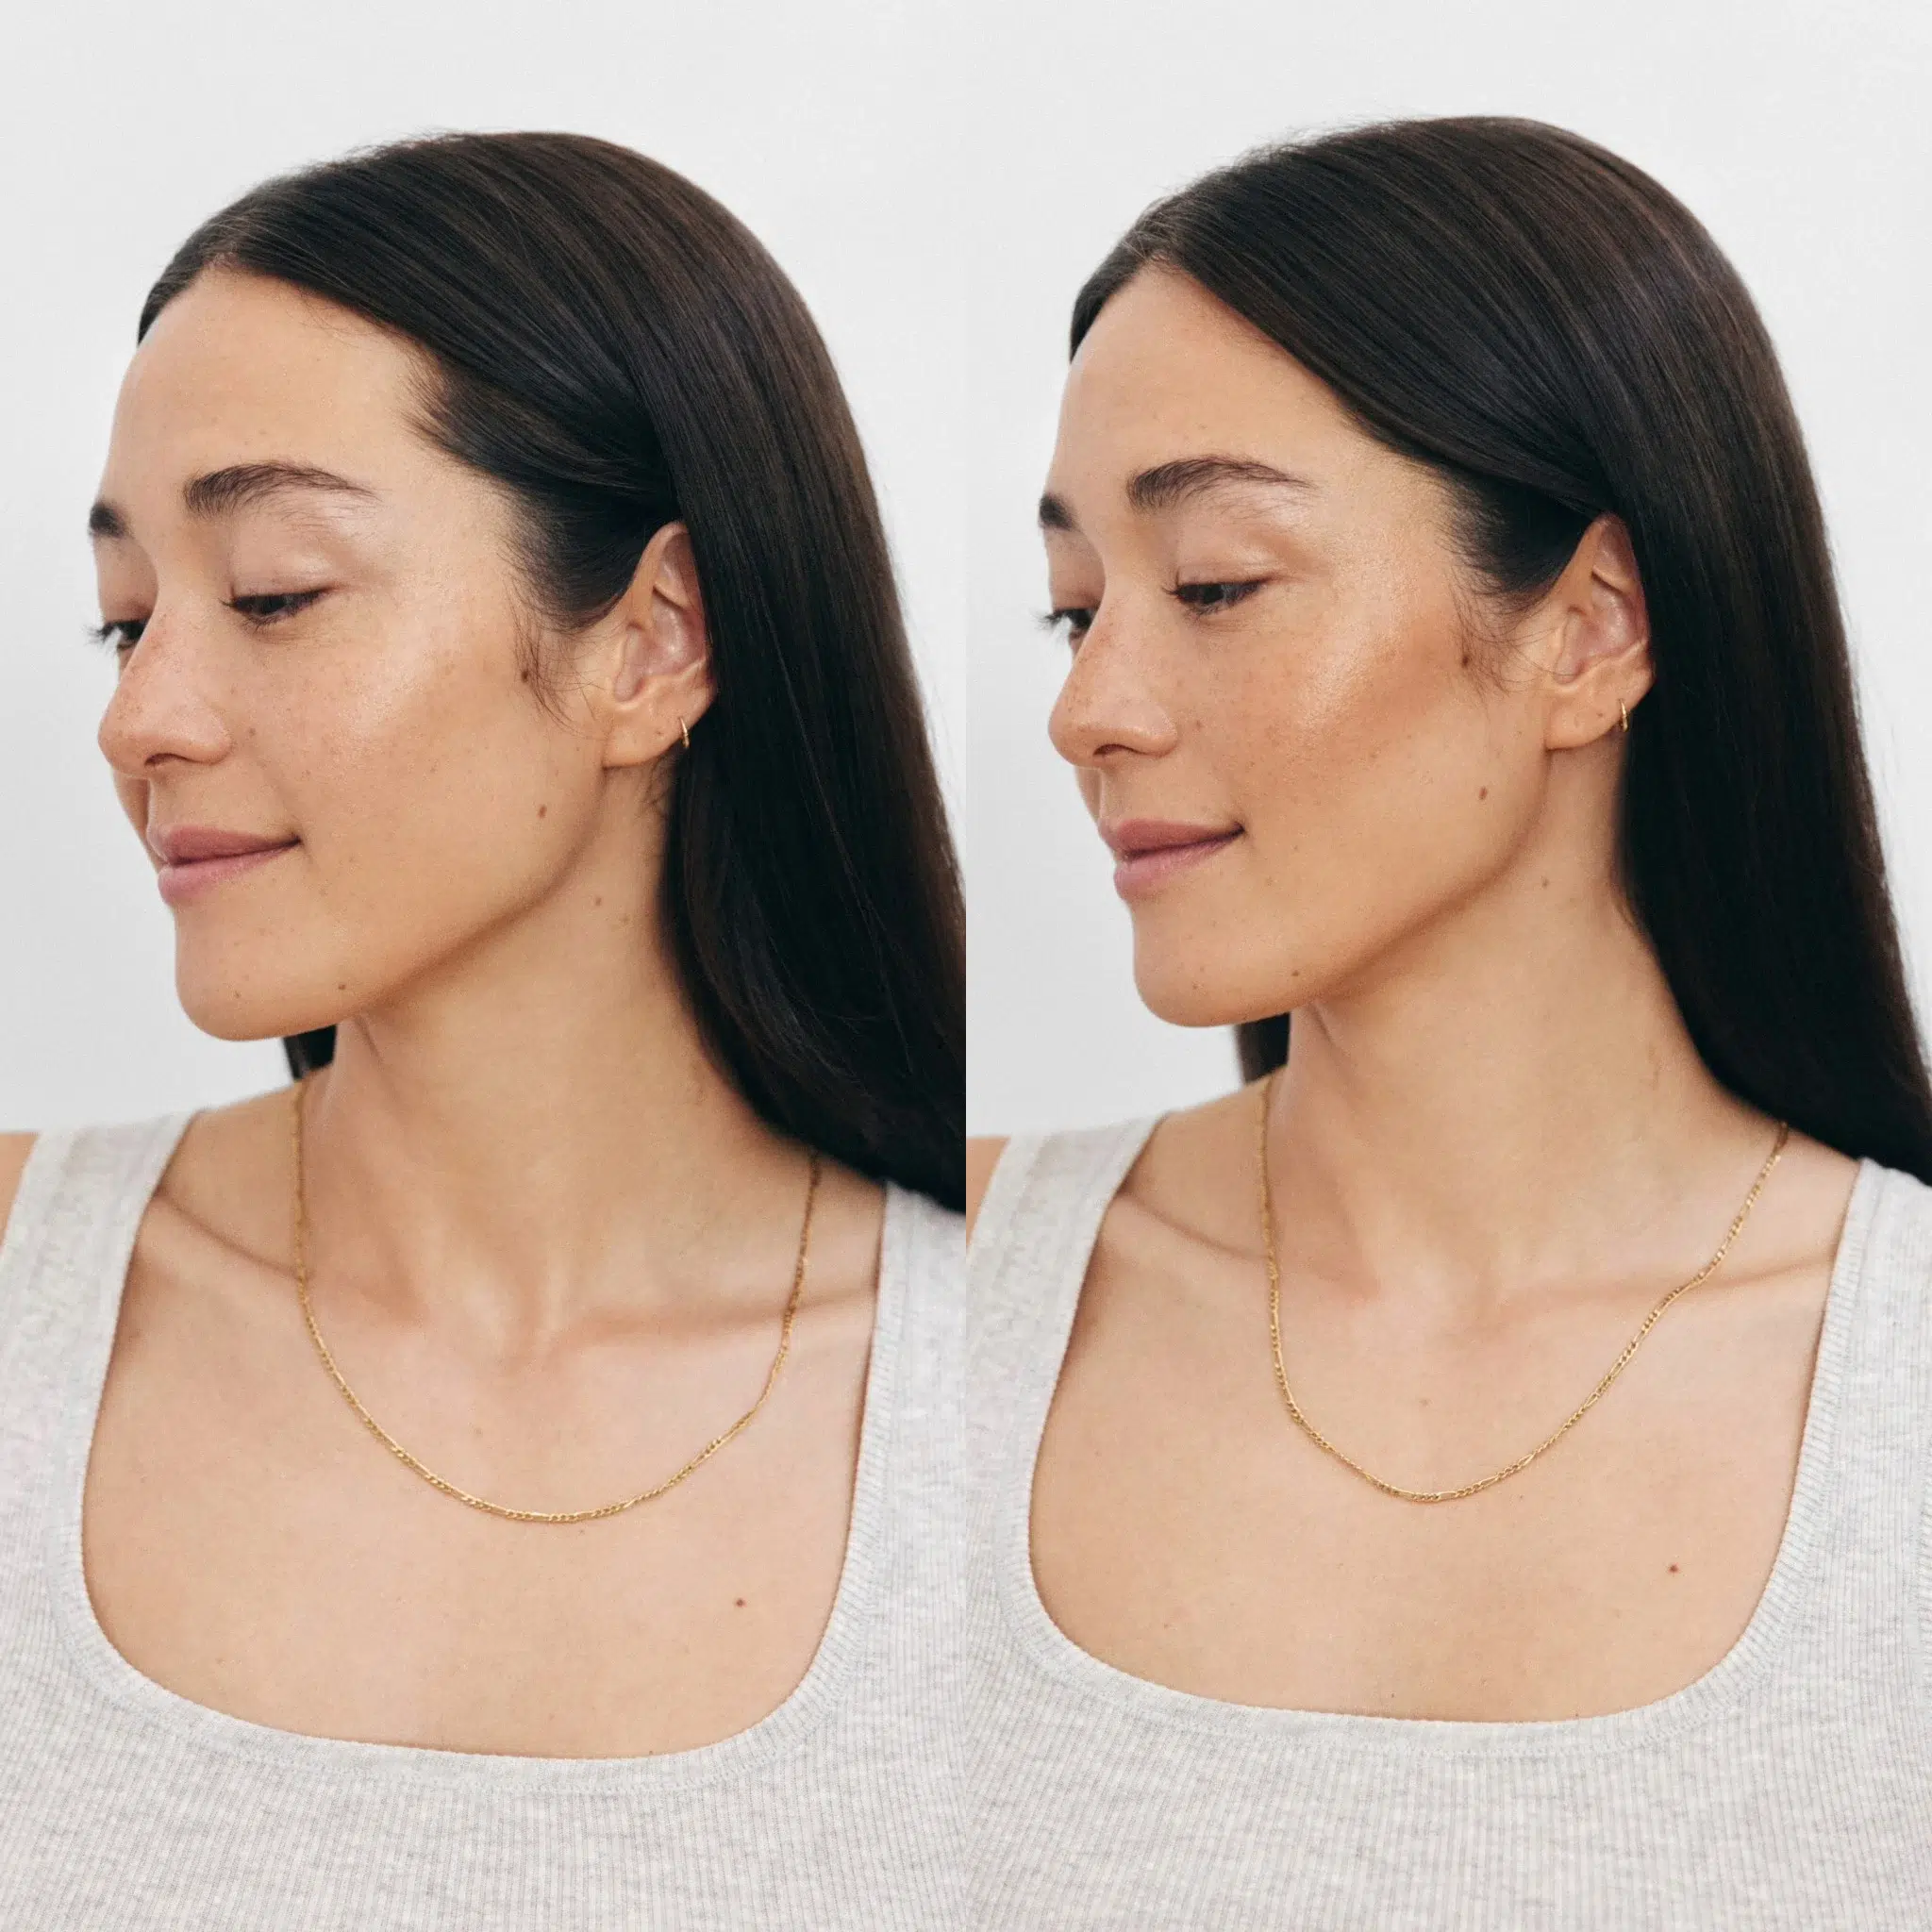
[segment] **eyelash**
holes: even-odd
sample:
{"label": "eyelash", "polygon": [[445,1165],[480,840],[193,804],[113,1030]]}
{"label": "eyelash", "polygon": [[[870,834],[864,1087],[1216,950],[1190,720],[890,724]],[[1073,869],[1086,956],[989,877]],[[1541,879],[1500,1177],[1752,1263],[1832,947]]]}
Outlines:
{"label": "eyelash", "polygon": [[[1250,580],[1213,580],[1179,583],[1172,587],[1169,593],[1196,615],[1212,616],[1234,607],[1263,587],[1263,579]],[[1063,630],[1070,643],[1077,641],[1091,626],[1094,613],[1092,607],[1061,607],[1047,613],[1042,623],[1051,630]]]}
{"label": "eyelash", "polygon": [[[323,589],[303,591],[242,595],[227,601],[227,606],[252,628],[262,629],[300,612],[326,593]],[[147,620],[111,620],[92,628],[91,634],[99,644],[111,647],[117,655],[133,649],[139,643]]]}
{"label": "eyelash", "polygon": [[145,620],[125,620],[122,621],[109,621],[90,628],[90,636],[99,644],[111,647],[118,656],[121,652],[132,649],[140,641],[140,636],[145,625]]}

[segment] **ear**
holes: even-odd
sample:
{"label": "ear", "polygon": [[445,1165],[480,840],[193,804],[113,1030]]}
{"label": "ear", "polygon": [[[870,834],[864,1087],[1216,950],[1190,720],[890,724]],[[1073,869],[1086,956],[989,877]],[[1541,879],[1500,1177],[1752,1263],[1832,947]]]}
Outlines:
{"label": "ear", "polygon": [[681,747],[713,700],[708,630],[688,529],[680,521],[660,526],[646,545],[628,590],[604,622],[613,630],[598,701],[605,715],[605,765],[613,768],[647,763]]}
{"label": "ear", "polygon": [[1621,520],[1607,513],[1596,518],[1584,533],[1569,564],[1539,608],[1545,629],[1541,660],[1546,667],[1548,702],[1544,741],[1549,749],[1576,749],[1620,728],[1624,711],[1634,709],[1654,680],[1645,595],[1627,531]]}

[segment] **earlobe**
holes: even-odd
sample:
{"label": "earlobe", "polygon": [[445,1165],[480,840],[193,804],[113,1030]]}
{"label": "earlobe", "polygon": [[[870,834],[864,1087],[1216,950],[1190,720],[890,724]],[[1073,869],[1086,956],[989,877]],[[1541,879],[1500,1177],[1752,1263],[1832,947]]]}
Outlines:
{"label": "earlobe", "polygon": [[645,546],[630,586],[609,620],[619,626],[621,657],[608,689],[611,708],[605,761],[612,766],[639,765],[658,758],[675,743],[690,747],[690,725],[703,715],[712,699],[708,630],[689,533],[680,522],[663,525]]}
{"label": "earlobe", "polygon": [[1550,669],[1552,704],[1547,716],[1546,741],[1551,749],[1573,749],[1593,742],[1609,731],[1628,732],[1628,708],[1649,689],[1652,679],[1649,629],[1643,589],[1627,532],[1618,518],[1606,514],[1590,525],[1556,589],[1560,637]]}

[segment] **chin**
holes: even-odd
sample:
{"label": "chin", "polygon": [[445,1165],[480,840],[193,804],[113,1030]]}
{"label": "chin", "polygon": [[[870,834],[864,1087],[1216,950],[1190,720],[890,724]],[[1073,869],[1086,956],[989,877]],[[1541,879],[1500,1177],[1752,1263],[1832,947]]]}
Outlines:
{"label": "chin", "polygon": [[182,1008],[195,1027],[213,1038],[236,1042],[283,1038],[335,1024],[341,1018],[341,1000],[325,1005],[302,989],[275,986],[270,975],[225,973],[219,974],[192,974],[177,971],[176,991]]}
{"label": "chin", "polygon": [[1143,1004],[1158,1019],[1178,1026],[1201,1028],[1233,1024],[1251,1016],[1251,1007],[1235,995],[1233,989],[1217,986],[1212,977],[1191,970],[1180,962],[1147,963],[1136,958],[1135,985]]}
{"label": "chin", "polygon": [[1138,934],[1133,964],[1137,992],[1149,1010],[1167,1024],[1192,1028],[1227,1027],[1275,1017],[1335,991],[1339,979],[1331,962],[1316,963],[1306,951],[1284,958],[1282,951],[1264,947],[1245,958],[1196,939],[1184,947],[1149,944],[1147,936]]}

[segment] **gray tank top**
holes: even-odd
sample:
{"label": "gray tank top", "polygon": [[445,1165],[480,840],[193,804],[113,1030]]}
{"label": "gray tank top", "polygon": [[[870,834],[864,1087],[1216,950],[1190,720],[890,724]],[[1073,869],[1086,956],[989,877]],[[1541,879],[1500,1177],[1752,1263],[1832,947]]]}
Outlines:
{"label": "gray tank top", "polygon": [[535,1932],[958,1927],[958,1391],[962,1236],[959,1219],[898,1188],[890,1192],[848,1549],[828,1625],[805,1678],[777,1709],[743,1732],[705,1747],[642,1758],[570,1759],[504,1757],[327,1740],[262,1727],[188,1702],[141,1674],[112,1648],[92,1612],[79,1553],[82,1483],[128,1258],[143,1209],[189,1117],[42,1136],[31,1153],[0,1254],[0,1926],[43,1932],[421,1931]]}
{"label": "gray tank top", "polygon": [[1032,1582],[1028,1529],[1032,1471],[1101,1217],[1154,1124],[1012,1141],[999,1163],[975,1227],[969,1265],[969,1460],[974,1474],[975,1678],[970,1720],[975,1848],[968,1922],[977,1927],[1292,1929],[1298,1932],[1569,1932],[1932,1928],[1932,1189],[1869,1161],[1859,1171],[1831,1281],[1790,1516],[1768,1584],[1742,1637],[1720,1662],[1690,1687],[1638,1709],[1572,1721],[1497,1723],[1407,1720],[1248,1707],[1179,1692],[1126,1674],[1077,1648],[1049,1619]]}

